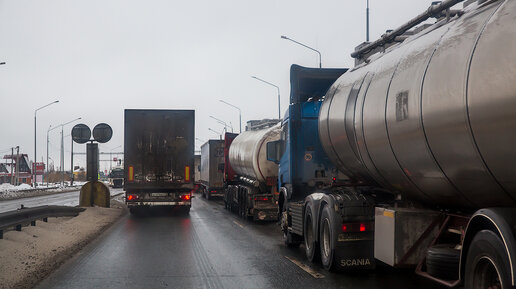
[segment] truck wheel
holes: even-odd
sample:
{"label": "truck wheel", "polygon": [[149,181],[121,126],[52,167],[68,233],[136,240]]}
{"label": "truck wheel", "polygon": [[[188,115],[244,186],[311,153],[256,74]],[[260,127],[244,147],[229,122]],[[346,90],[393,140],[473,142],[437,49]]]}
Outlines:
{"label": "truck wheel", "polygon": [[502,289],[503,288],[515,288],[511,286],[511,276],[509,270],[510,266],[506,250],[503,242],[495,233],[489,230],[482,230],[475,235],[468,250],[465,271],[465,288],[477,289],[484,288]]}
{"label": "truck wheel", "polygon": [[183,210],[184,214],[187,215],[189,214],[191,207],[184,207]]}
{"label": "truck wheel", "polygon": [[319,242],[320,240],[320,247],[321,261],[323,266],[325,270],[331,271],[335,269],[336,265],[335,256],[335,236],[333,220],[330,213],[330,207],[326,205],[322,211],[320,223],[319,227],[320,235]]}
{"label": "truck wheel", "polygon": [[316,236],[317,232],[315,232],[314,224],[311,205],[312,204],[308,203],[305,208],[304,228],[304,239],[305,251],[307,258],[310,262],[314,262],[318,261],[319,257],[318,243],[316,241]]}

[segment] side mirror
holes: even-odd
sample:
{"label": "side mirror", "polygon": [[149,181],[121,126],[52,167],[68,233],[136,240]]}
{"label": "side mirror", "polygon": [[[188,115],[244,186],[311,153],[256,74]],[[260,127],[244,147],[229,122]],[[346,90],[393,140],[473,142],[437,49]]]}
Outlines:
{"label": "side mirror", "polygon": [[280,162],[281,155],[281,140],[277,140],[277,141],[268,142],[267,145],[267,160],[272,161],[277,164],[281,163]]}

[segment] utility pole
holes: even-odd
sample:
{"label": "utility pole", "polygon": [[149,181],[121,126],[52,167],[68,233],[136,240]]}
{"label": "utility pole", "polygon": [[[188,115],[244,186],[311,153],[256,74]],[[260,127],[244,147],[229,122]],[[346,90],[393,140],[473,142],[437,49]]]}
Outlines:
{"label": "utility pole", "polygon": [[64,141],[63,130],[63,126],[61,126],[62,130],[61,131],[61,150],[60,157],[61,155],[60,164],[61,168],[62,182],[61,182],[64,187],[64,161],[65,163],[64,156]]}
{"label": "utility pole", "polygon": [[73,186],[74,176],[73,158],[73,137],[71,137],[71,179],[70,186]]}
{"label": "utility pole", "polygon": [[17,152],[16,159],[16,168],[15,172],[16,176],[15,177],[15,182],[17,186],[19,183],[19,146],[16,147]]}
{"label": "utility pole", "polygon": [[11,150],[11,167],[10,165],[11,171],[11,179],[10,183],[13,185],[14,185],[13,170],[13,165],[14,151],[14,147],[12,147]]}
{"label": "utility pole", "polygon": [[369,42],[369,0],[366,0],[367,5],[366,6],[366,41]]}

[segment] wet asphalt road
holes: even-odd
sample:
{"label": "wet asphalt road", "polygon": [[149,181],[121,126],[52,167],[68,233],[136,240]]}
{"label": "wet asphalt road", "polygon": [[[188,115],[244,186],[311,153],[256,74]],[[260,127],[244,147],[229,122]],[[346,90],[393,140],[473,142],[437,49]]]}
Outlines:
{"label": "wet asphalt road", "polygon": [[[443,288],[408,271],[397,270],[381,265],[373,272],[358,274],[331,273],[325,271],[317,264],[312,264],[305,260],[303,248],[289,249],[284,246],[279,228],[275,223],[255,223],[241,219],[225,210],[221,201],[209,201],[198,197],[193,200],[193,207],[188,216],[179,212],[169,213],[154,211],[144,216],[126,216],[41,283],[36,288],[416,288],[420,289],[433,288]],[[309,273],[299,267],[307,264]]]}

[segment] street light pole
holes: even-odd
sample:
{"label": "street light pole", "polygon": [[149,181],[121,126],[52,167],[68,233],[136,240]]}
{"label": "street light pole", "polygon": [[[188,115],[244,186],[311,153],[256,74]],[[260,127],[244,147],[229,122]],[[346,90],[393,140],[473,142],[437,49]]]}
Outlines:
{"label": "street light pole", "polygon": [[366,41],[369,42],[369,0],[367,0],[366,3]]}
{"label": "street light pole", "polygon": [[47,131],[47,135],[46,152],[46,165],[45,163],[47,174],[47,187],[48,187],[49,169],[49,155],[48,151],[49,143],[49,132],[51,129],[52,125],[50,125]]}
{"label": "street light pole", "polygon": [[253,78],[260,81],[272,86],[276,87],[278,92],[278,120],[281,120],[281,116],[280,101],[280,90],[278,86],[273,84],[269,82],[259,78],[255,76],[250,76]]}
{"label": "street light pole", "polygon": [[[60,155],[61,159],[60,162],[62,178],[62,182],[64,183],[64,140],[63,127],[66,125],[81,119],[83,119],[80,117],[65,123],[61,124],[49,129],[47,132],[47,164],[48,162],[48,132],[49,132],[60,127],[61,127],[61,146]],[[73,162],[72,164],[72,175],[73,173]],[[72,141],[72,147],[73,145],[73,139]],[[72,159],[73,157],[73,152],[72,153]],[[72,149],[73,150],[73,146]]]}
{"label": "street light pole", "polygon": [[[212,116],[208,116],[211,118],[215,120],[221,124],[225,126],[225,130],[227,133],[227,127],[228,127],[227,123],[219,119]],[[231,122],[229,126],[232,130],[233,133],[233,128],[231,124]]]}
{"label": "street light pole", "polygon": [[319,55],[319,67],[322,68],[322,57],[320,51],[317,50],[304,44],[294,40],[286,36],[282,35],[281,38],[284,39],[291,41],[297,44],[309,49],[318,53]]}
{"label": "street light pole", "polygon": [[219,134],[219,137],[222,141],[222,134],[210,128],[207,129],[217,134],[218,136]]}
{"label": "street light pole", "polygon": [[237,109],[238,109],[239,113],[239,133],[241,133],[242,132],[241,127],[242,129],[241,124],[242,124],[241,119],[241,109],[223,100],[219,100],[219,101],[228,105]]}
{"label": "street light pole", "polygon": [[36,143],[37,135],[36,137],[37,123],[37,111],[38,111],[46,107],[59,102],[59,100],[57,100],[53,102],[36,109],[34,112],[34,155],[33,172],[33,186],[36,187],[36,174],[35,170],[36,166],[35,165],[37,161],[36,148]]}

